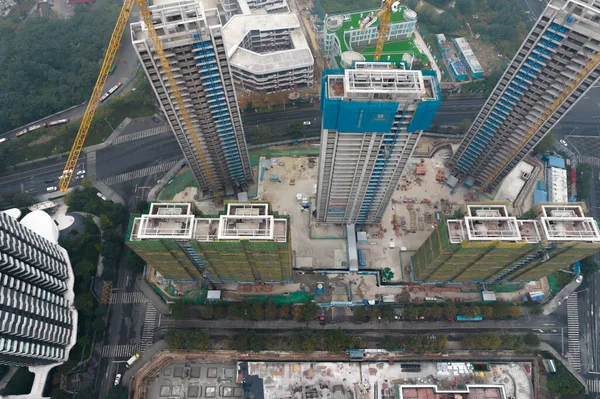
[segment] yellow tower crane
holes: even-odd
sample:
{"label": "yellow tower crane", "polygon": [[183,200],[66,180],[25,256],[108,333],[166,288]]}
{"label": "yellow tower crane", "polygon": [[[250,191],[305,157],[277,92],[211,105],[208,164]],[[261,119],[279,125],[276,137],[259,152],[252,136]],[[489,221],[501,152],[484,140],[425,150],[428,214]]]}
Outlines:
{"label": "yellow tower crane", "polygon": [[[125,0],[110,41],[100,72],[77,135],[73,145],[59,184],[60,191],[64,192],[68,189],[70,182],[96,110],[111,67],[115,59],[119,44],[131,12],[134,0]],[[156,32],[146,0],[135,0],[152,41],[156,52],[159,57],[164,72],[167,77],[171,91],[176,100],[188,131],[200,159],[212,191],[216,188],[214,179],[194,128],[167,59],[161,42]],[[220,197],[215,190],[215,201],[220,202]]]}
{"label": "yellow tower crane", "polygon": [[383,50],[383,46],[389,30],[392,9],[399,6],[399,0],[384,0],[381,4],[380,8],[373,13],[363,19],[360,23],[360,29],[364,30],[374,24],[379,19],[378,35],[375,53],[373,60],[375,61],[379,61]]}
{"label": "yellow tower crane", "polygon": [[569,83],[563,90],[553,103],[541,114],[518,143],[511,151],[508,155],[485,181],[483,184],[483,188],[487,188],[491,182],[495,179],[502,170],[521,149],[533,136],[550,117],[553,113],[567,98],[577,87],[581,82],[600,62],[600,52],[595,54]]}

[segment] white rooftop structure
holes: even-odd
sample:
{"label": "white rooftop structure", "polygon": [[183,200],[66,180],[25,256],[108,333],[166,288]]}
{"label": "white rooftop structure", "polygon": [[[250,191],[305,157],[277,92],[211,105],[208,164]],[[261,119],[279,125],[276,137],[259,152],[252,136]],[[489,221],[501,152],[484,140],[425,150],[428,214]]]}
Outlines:
{"label": "white rooftop structure", "polygon": [[461,220],[451,220],[447,221],[450,238],[450,242],[454,244],[458,244],[468,237],[468,241],[490,241],[494,240],[509,241],[521,241],[522,239],[516,217],[509,216],[506,206],[502,205],[467,205],[467,215]]}
{"label": "white rooftop structure", "polygon": [[578,205],[558,204],[556,205],[541,205],[542,214],[539,220],[547,240],[554,241],[572,241],[595,242],[600,242],[600,233],[596,221],[591,217],[585,217],[582,208]]}
{"label": "white rooftop structure", "polygon": [[[225,45],[230,65],[255,74],[264,74],[285,71],[289,69],[301,67],[312,67],[314,60],[307,41],[301,29],[300,22],[294,13],[283,13],[260,15],[253,14],[247,15],[235,15],[223,26],[223,33]],[[254,47],[251,39],[254,32],[262,37],[269,36],[268,40],[276,40],[276,35],[284,35],[289,48],[263,52]]]}
{"label": "white rooftop structure", "polygon": [[134,219],[131,236],[132,241],[148,239],[192,239],[200,241],[227,240],[267,240],[281,242],[287,242],[287,219],[276,218],[269,214],[269,204],[243,203],[228,204],[226,213],[218,218],[202,218],[194,216],[189,203],[152,203],[149,213]]}
{"label": "white rooftop structure", "polygon": [[417,71],[398,69],[392,69],[389,63],[357,62],[355,69],[345,70],[344,82],[344,86],[346,93],[359,93],[386,92],[398,94],[414,94],[422,96],[426,93],[423,76],[421,71]]}

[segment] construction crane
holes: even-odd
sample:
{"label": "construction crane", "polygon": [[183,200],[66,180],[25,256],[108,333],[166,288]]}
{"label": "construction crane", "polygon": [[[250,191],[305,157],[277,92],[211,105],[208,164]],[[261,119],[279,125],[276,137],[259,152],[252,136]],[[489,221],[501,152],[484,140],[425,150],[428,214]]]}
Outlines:
{"label": "construction crane", "polygon": [[570,82],[556,99],[538,118],[519,142],[486,180],[483,184],[483,188],[487,188],[491,182],[492,182],[511,160],[522,148],[548,119],[553,113],[577,87],[581,82],[600,62],[600,51],[594,55]]}
{"label": "construction crane", "polygon": [[59,187],[60,191],[64,192],[68,189],[81,152],[95,113],[99,105],[103,89],[112,66],[131,12],[134,0],[125,0],[121,10],[107,49],[102,66],[82,120],[63,172],[59,182]]}
{"label": "construction crane", "polygon": [[[125,0],[110,41],[97,81],[68,159],[59,184],[62,192],[67,190],[90,127],[94,115],[96,110],[111,67],[115,59],[119,44],[131,12],[134,0]],[[175,98],[186,125],[187,130],[201,161],[203,168],[216,202],[220,202],[220,197],[216,189],[215,181],[210,169],[196,132],[191,121],[187,108],[183,100],[167,59],[161,42],[154,26],[146,0],[135,0],[138,8],[153,43],[155,51],[159,57],[163,71],[167,77],[172,94]]]}
{"label": "construction crane", "polygon": [[360,23],[360,29],[364,30],[368,28],[372,25],[379,19],[378,37],[373,60],[375,61],[379,61],[383,50],[383,46],[388,33],[392,11],[397,11],[399,7],[400,3],[398,0],[383,0],[379,9],[363,19]]}

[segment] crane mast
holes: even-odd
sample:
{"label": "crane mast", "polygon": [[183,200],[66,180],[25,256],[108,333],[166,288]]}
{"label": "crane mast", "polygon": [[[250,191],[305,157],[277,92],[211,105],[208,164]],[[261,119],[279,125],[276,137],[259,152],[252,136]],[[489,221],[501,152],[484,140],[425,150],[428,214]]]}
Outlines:
{"label": "crane mast", "polygon": [[[79,129],[60,180],[59,187],[60,191],[65,192],[68,188],[82,150],[94,116],[99,104],[103,89],[119,48],[120,41],[122,37],[130,15],[134,0],[125,0],[110,40],[99,75],[84,115]],[[220,202],[220,196],[217,191],[217,187],[204,152],[200,144],[199,140],[171,69],[162,45],[155,28],[152,19],[146,0],[135,0],[154,46],[155,51],[159,57],[161,65],[169,83],[172,94],[175,98],[180,112],[183,117],[187,130],[199,157],[216,202]]]}

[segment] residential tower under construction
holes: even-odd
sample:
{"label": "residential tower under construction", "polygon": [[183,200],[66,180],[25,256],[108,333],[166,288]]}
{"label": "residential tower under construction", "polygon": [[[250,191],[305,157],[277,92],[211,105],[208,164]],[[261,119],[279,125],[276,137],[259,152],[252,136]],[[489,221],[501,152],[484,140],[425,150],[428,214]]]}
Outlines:
{"label": "residential tower under construction", "polygon": [[[175,93],[167,77],[146,27],[143,22],[131,23],[131,34],[134,47],[164,114],[203,193],[225,194],[229,195],[246,190],[247,183],[252,180],[252,176],[241,118],[223,39],[221,23],[217,9],[204,9],[198,0],[160,1],[149,7],[157,33],[175,80],[179,94]],[[180,106],[180,98],[185,107]]]}
{"label": "residential tower under construction", "polygon": [[458,150],[449,162],[453,176],[470,184],[474,183],[489,191],[497,187],[504,178],[590,89],[597,83],[600,77],[600,2],[592,0],[552,0],[541,14],[465,136]]}
{"label": "residential tower under construction", "polygon": [[431,283],[450,282],[462,283],[471,282],[499,283],[508,281],[517,282],[525,282],[539,279],[568,266],[600,250],[600,233],[594,218],[584,216],[583,205],[574,203],[564,204],[540,204],[533,209],[537,219],[519,219],[509,215],[506,205],[486,203],[465,205],[464,216],[459,219],[442,219],[431,235],[412,257],[413,275],[414,280]]}
{"label": "residential tower under construction", "polygon": [[394,64],[387,62],[356,62],[353,69],[325,71],[322,78],[321,107],[323,112],[316,209],[318,222],[332,224],[363,224],[380,223],[385,210],[423,130],[428,128],[441,102],[441,93],[436,75],[433,71],[404,70],[403,64]]}
{"label": "residential tower under construction", "polygon": [[292,256],[289,217],[272,214],[268,203],[238,203],[228,202],[224,211],[219,216],[199,217],[193,213],[191,203],[152,203],[148,214],[132,217],[126,241],[127,245],[135,251],[152,268],[164,278],[176,281],[203,281],[213,284],[229,282],[244,283],[278,283],[292,281]]}

